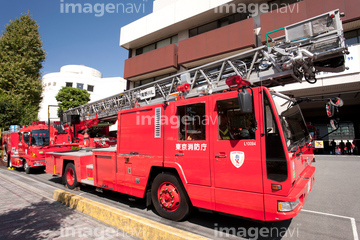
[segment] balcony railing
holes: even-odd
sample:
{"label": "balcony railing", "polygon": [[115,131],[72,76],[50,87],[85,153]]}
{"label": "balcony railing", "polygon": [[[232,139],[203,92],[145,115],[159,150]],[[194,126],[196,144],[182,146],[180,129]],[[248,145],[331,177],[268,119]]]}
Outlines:
{"label": "balcony railing", "polygon": [[181,41],[179,41],[179,50],[178,48],[179,56],[179,65],[183,65],[187,63],[196,61],[231,52],[238,50],[256,46],[256,39],[254,31],[255,25],[254,20],[251,18],[245,20],[198,35]]}
{"label": "balcony railing", "polygon": [[152,73],[156,73],[158,71],[174,71],[178,68],[177,61],[177,45],[173,44],[169,45],[165,46],[137,56],[130,58],[125,61],[124,78],[130,80],[136,80],[145,79],[140,76],[148,75]]}

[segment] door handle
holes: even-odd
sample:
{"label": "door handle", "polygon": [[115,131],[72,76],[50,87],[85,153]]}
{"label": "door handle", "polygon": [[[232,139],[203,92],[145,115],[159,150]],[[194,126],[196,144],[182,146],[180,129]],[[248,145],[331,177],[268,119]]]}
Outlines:
{"label": "door handle", "polygon": [[226,155],[215,155],[215,158],[226,158],[228,156]]}
{"label": "door handle", "polygon": [[184,153],[175,153],[175,156],[184,156]]}

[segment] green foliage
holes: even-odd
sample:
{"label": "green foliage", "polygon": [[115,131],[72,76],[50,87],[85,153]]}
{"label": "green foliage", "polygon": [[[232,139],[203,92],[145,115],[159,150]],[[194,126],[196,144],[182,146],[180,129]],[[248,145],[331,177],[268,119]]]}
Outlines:
{"label": "green foliage", "polygon": [[59,103],[62,107],[63,111],[83,105],[89,102],[90,100],[90,94],[84,89],[82,90],[77,88],[67,87],[62,87],[55,98]]}
{"label": "green foliage", "polygon": [[20,17],[6,25],[5,29],[0,38],[0,116],[1,126],[5,128],[12,124],[28,124],[37,119],[39,105],[41,101],[42,87],[40,79],[41,75],[40,70],[45,59],[46,54],[42,47],[42,42],[38,30],[38,26],[35,20],[28,13],[20,15]]}

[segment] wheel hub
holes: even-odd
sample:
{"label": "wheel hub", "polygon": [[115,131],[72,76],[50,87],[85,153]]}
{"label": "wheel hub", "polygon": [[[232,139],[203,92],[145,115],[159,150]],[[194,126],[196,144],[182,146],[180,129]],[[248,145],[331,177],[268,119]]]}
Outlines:
{"label": "wheel hub", "polygon": [[158,191],[158,198],[159,202],[163,209],[166,209],[164,210],[172,212],[176,210],[177,210],[180,204],[180,196],[179,192],[175,186],[173,184],[169,183],[164,183],[160,185]]}
{"label": "wheel hub", "polygon": [[72,168],[69,168],[66,174],[66,178],[68,183],[70,186],[73,185],[75,180],[74,179],[74,172]]}

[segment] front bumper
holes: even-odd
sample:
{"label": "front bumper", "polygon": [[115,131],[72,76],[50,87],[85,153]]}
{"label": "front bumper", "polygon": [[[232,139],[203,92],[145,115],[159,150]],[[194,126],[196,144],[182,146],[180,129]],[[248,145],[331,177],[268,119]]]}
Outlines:
{"label": "front bumper", "polygon": [[[290,219],[296,216],[300,211],[303,207],[309,193],[312,189],[315,179],[314,175],[315,171],[315,167],[308,166],[305,170],[301,175],[300,179],[295,183],[292,190],[289,195],[285,197],[267,194],[266,193],[264,197],[265,209],[265,221],[278,221]],[[299,198],[300,202],[296,208],[291,211],[287,212],[282,212],[278,211],[278,202],[293,202],[297,200]]]}

